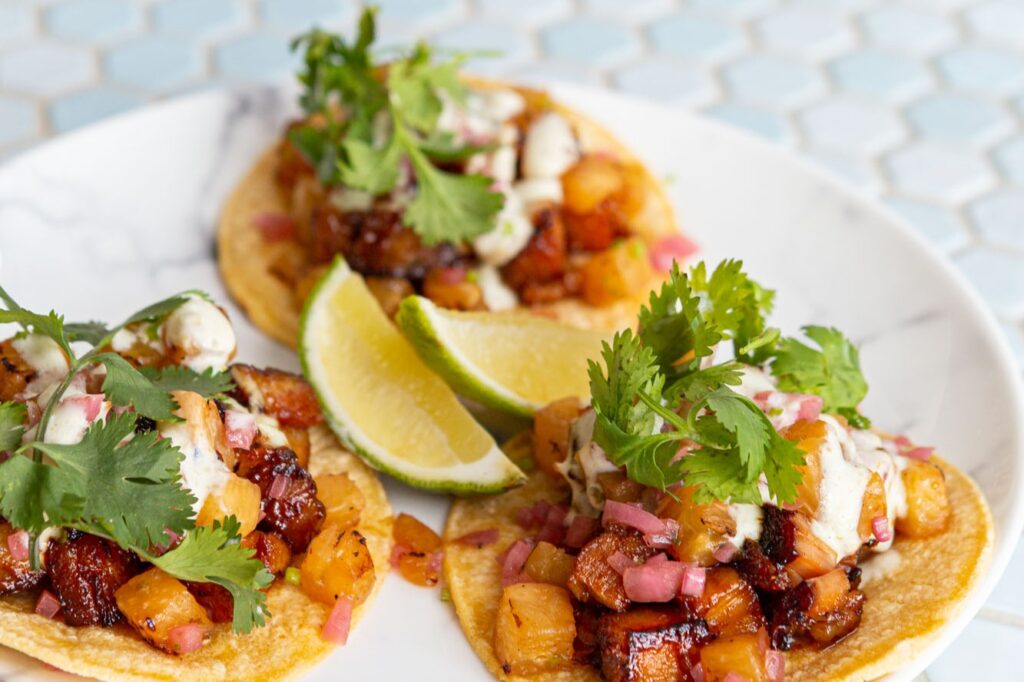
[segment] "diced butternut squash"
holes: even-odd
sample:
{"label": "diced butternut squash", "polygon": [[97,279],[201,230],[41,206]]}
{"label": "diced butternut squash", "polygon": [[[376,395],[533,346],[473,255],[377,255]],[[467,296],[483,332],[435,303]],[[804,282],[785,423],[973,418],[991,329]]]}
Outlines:
{"label": "diced butternut squash", "polygon": [[820,502],[821,470],[818,451],[826,436],[826,427],[824,422],[801,420],[786,428],[781,434],[787,439],[794,442],[805,454],[805,464],[797,468],[802,478],[801,482],[797,489],[797,497],[794,509],[812,517],[817,511]]}
{"label": "diced butternut squash", "polygon": [[557,477],[561,476],[556,467],[569,456],[572,423],[579,415],[584,406],[577,397],[558,400],[544,407],[535,413],[532,434],[533,456],[539,468],[550,475]]}
{"label": "diced butternut squash", "polygon": [[307,427],[299,426],[286,426],[282,425],[281,430],[288,442],[289,447],[293,450],[300,466],[307,469],[310,453],[310,444],[309,431]]}
{"label": "diced butternut squash", "polygon": [[673,518],[679,523],[679,531],[676,545],[670,549],[680,561],[697,563],[703,566],[714,566],[718,562],[713,556],[714,551],[736,533],[736,522],[729,513],[726,505],[718,500],[707,504],[698,504],[694,502],[693,497],[696,487],[686,486],[675,491],[676,498],[669,496],[662,498],[657,509],[657,515],[662,518]]}
{"label": "diced butternut squash", "polygon": [[858,524],[858,534],[862,542],[867,542],[874,537],[872,522],[877,517],[887,517],[887,502],[882,477],[876,472],[872,472],[871,476],[866,487],[863,499],[860,518]]}
{"label": "diced butternut squash", "polygon": [[212,624],[205,610],[180,581],[157,568],[152,568],[136,576],[120,587],[115,594],[116,604],[127,620],[144,639],[154,646],[172,654],[177,653],[171,632],[176,628],[193,624],[201,627],[206,639],[212,632]]}
{"label": "diced butternut squash", "polygon": [[365,499],[360,489],[347,474],[323,474],[314,478],[317,488],[317,496],[324,505],[326,514],[324,522],[335,524],[342,528],[351,528],[358,524],[362,510],[365,506]]}
{"label": "diced butternut squash", "polygon": [[798,556],[786,566],[791,575],[804,579],[820,576],[832,570],[836,565],[838,561],[834,551],[811,531],[811,525],[809,519],[801,513],[794,513],[791,518],[794,526],[794,548]]}
{"label": "diced butternut squash", "polygon": [[542,583],[518,583],[505,588],[500,599],[495,626],[495,652],[504,672],[510,675],[530,675],[548,673],[567,667],[572,661],[576,628],[573,610],[568,591],[560,587]]}
{"label": "diced butternut squash", "polygon": [[372,556],[367,548],[365,538],[356,530],[340,528],[332,524],[327,524],[310,544],[300,569],[301,587],[308,596],[323,603],[332,605],[342,596],[351,598],[355,606],[362,603],[373,589],[375,572]]}
{"label": "diced butternut squash", "polygon": [[752,586],[743,579],[736,570],[730,567],[719,567],[708,570],[704,591],[700,597],[694,599],[696,613],[706,621],[711,631],[718,636],[728,636],[747,633],[755,633],[765,624],[759,600]]}
{"label": "diced butternut squash", "polygon": [[207,497],[196,519],[196,524],[202,526],[212,526],[215,521],[222,521],[229,516],[233,516],[241,523],[240,535],[244,537],[253,531],[259,523],[261,492],[257,484],[230,473],[223,488],[211,492]]}
{"label": "diced butternut squash", "polygon": [[808,579],[807,584],[811,588],[812,602],[806,613],[813,618],[818,618],[839,610],[845,602],[847,594],[850,590],[850,585],[846,571],[841,568],[837,568],[817,578]]}
{"label": "diced butternut squash", "polygon": [[902,479],[906,490],[907,512],[905,517],[896,519],[896,531],[911,537],[926,537],[938,534],[945,530],[950,516],[950,509],[943,472],[937,466],[928,462],[911,461],[902,473]]}
{"label": "diced butternut squash", "polygon": [[631,295],[649,285],[652,277],[652,271],[649,263],[646,245],[640,239],[628,239],[592,256],[581,268],[581,295],[586,303],[597,306],[608,305]]}
{"label": "diced butternut squash", "polygon": [[547,542],[538,543],[529,556],[524,568],[527,575],[534,581],[567,587],[574,565],[575,559],[564,551]]}
{"label": "diced butternut squash", "polygon": [[563,204],[568,210],[581,214],[589,213],[595,210],[599,204],[622,190],[625,180],[622,167],[619,162],[609,156],[589,154],[583,157],[563,174],[561,179],[564,199]]}
{"label": "diced butternut squash", "polygon": [[639,502],[644,491],[644,486],[632,480],[622,470],[599,473],[596,477],[606,499],[613,500],[619,502],[632,503]]}
{"label": "diced butternut squash", "polygon": [[757,634],[745,634],[717,639],[701,648],[700,658],[706,682],[722,682],[731,672],[740,675],[749,682],[767,682],[768,678],[765,660],[764,637]]}

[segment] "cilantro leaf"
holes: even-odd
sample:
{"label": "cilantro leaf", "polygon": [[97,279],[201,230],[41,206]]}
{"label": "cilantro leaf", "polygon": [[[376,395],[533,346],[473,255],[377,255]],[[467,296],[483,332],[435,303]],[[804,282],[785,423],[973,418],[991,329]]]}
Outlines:
{"label": "cilantro leaf", "polygon": [[858,350],[842,333],[833,328],[818,326],[805,326],[802,331],[819,346],[820,350],[816,350],[793,338],[787,338],[780,341],[775,351],[770,371],[778,379],[781,390],[817,395],[822,398],[824,411],[838,413],[861,424],[870,425],[869,421],[857,412],[857,407],[867,394],[868,386],[861,371]]}
{"label": "cilantro leaf", "polygon": [[119,326],[124,327],[141,322],[152,322],[160,320],[188,301],[191,295],[197,295],[209,301],[210,297],[203,292],[195,290],[179,293],[165,299],[149,305],[132,314]]}
{"label": "cilantro leaf", "polygon": [[762,500],[757,478],[749,479],[747,469],[734,451],[701,448],[684,457],[681,466],[686,484],[697,486],[694,496],[695,503],[704,504],[715,499],[737,503],[761,504]]}
{"label": "cilantro leaf", "polygon": [[665,393],[666,400],[670,403],[676,403],[681,395],[691,402],[695,402],[710,393],[724,386],[735,386],[742,383],[742,365],[735,362],[728,362],[720,365],[715,365],[686,374],[682,375],[672,383]]}
{"label": "cilantro leaf", "polygon": [[343,143],[346,160],[340,164],[341,180],[348,186],[374,194],[381,194],[393,189],[399,174],[399,161],[401,157],[401,148],[396,137],[392,136],[382,148],[375,148],[372,143],[351,137]]}
{"label": "cilantro leaf", "polygon": [[64,319],[51,310],[48,314],[44,315],[24,309],[0,286],[0,298],[6,306],[6,310],[0,310],[0,323],[14,323],[22,327],[25,331],[49,337],[58,344],[68,357],[74,357],[64,328]]}
{"label": "cilantro leaf", "polygon": [[746,398],[726,388],[719,388],[707,395],[703,401],[712,412],[715,418],[725,429],[735,436],[736,445],[735,450],[746,471],[745,479],[755,478],[764,468],[766,451],[769,439],[769,433],[775,431],[761,410]]}
{"label": "cilantro leaf", "polygon": [[64,323],[64,329],[66,334],[70,342],[83,341],[97,347],[111,332],[104,323],[93,321],[88,322],[72,323]]}
{"label": "cilantro leaf", "polygon": [[260,590],[270,584],[274,578],[259,560],[255,559],[253,550],[243,547],[239,542],[239,522],[232,516],[225,519],[223,525],[216,521],[212,527],[200,526],[189,531],[176,548],[160,556],[149,557],[152,563],[171,575],[186,581],[212,582],[222,586],[231,593],[233,600],[233,628],[235,632],[246,633],[258,626],[263,626],[270,615],[266,608],[266,597]]}
{"label": "cilantro leaf", "polygon": [[24,426],[27,412],[25,404],[12,402],[0,402],[0,452],[12,451],[20,445],[25,430]]}
{"label": "cilantro leaf", "polygon": [[166,392],[179,390],[195,392],[207,398],[221,396],[231,391],[235,387],[229,372],[215,372],[211,367],[201,374],[183,366],[171,365],[159,369],[148,367],[142,367],[139,371],[156,386]]}
{"label": "cilantro leaf", "polygon": [[103,353],[94,357],[95,361],[103,364],[106,369],[106,376],[102,385],[102,390],[115,406],[126,407],[132,406],[137,413],[155,420],[173,420],[177,405],[166,389],[159,386],[119,355],[112,353]]}

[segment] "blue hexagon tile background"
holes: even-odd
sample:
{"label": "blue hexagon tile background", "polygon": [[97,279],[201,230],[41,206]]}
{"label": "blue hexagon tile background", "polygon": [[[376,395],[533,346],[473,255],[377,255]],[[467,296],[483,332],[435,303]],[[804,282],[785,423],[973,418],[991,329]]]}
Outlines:
{"label": "blue hexagon tile background", "polygon": [[[502,56],[472,64],[477,71],[523,79],[552,78],[603,85],[711,116],[796,150],[894,208],[952,259],[992,307],[1024,369],[1024,0],[378,0],[385,43],[424,37],[453,47],[498,49]],[[297,60],[287,50],[288,37],[314,23],[349,31],[360,6],[353,0],[0,0],[0,158],[12,155],[52,136],[160,98],[223,84],[281,79],[294,70]],[[1021,679],[1024,646],[1024,549],[1018,548],[1015,563],[982,614],[927,673],[932,681]]]}

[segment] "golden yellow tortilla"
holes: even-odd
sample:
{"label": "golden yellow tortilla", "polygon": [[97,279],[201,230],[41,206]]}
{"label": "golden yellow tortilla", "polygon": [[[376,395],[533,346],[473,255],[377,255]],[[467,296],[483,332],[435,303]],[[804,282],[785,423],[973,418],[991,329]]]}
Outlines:
{"label": "golden yellow tortilla", "polygon": [[[902,556],[897,570],[863,587],[867,599],[860,627],[846,639],[824,650],[799,649],[786,654],[786,681],[791,682],[855,682],[871,680],[901,668],[937,638],[943,626],[956,615],[963,600],[987,569],[992,537],[992,519],[982,494],[970,478],[945,461],[932,458],[943,469],[953,514],[947,532],[934,538],[916,539],[898,538],[893,548]],[[456,613],[469,642],[489,670],[499,679],[514,681],[596,682],[602,678],[596,669],[581,665],[556,674],[523,677],[504,674],[492,646],[496,614],[502,590],[497,556],[515,540],[529,534],[515,522],[516,511],[540,501],[559,502],[567,499],[567,490],[539,471],[522,487],[497,496],[460,499],[454,503],[446,524],[445,540],[451,540],[473,531],[497,527],[501,536],[497,543],[481,548],[454,543],[446,545],[445,575]],[[521,449],[527,442],[519,441],[513,446]]]}
{"label": "golden yellow tortilla", "polygon": [[[273,274],[272,265],[297,246],[291,241],[267,242],[254,223],[254,218],[265,213],[289,213],[287,199],[275,184],[274,171],[277,145],[263,154],[230,196],[223,210],[218,231],[218,255],[221,273],[231,295],[256,326],[274,338],[290,346],[295,347],[302,301],[297,300],[293,287]],[[606,151],[636,169],[641,175],[644,195],[631,219],[634,232],[649,243],[661,236],[678,232],[672,207],[659,183],[645,166],[605,128],[579,113],[551,101],[540,91],[517,86],[513,88],[531,102],[553,107],[573,124],[584,150],[590,153]],[[636,296],[605,307],[593,307],[573,298],[529,308],[531,312],[552,317],[575,326],[602,329],[620,329],[633,325],[640,305],[646,301],[648,291],[660,281],[652,278],[651,286],[636,292]],[[474,78],[465,80],[476,89],[511,88],[509,84]]]}
{"label": "golden yellow tortilla", "polygon": [[[299,589],[279,579],[268,593],[268,605],[272,616],[267,625],[243,636],[231,633],[230,624],[217,625],[212,640],[198,652],[178,657],[163,653],[146,643],[124,622],[112,628],[74,627],[34,614],[31,595],[17,595],[0,599],[0,643],[68,672],[112,682],[154,680],[171,682],[232,681],[258,682],[293,678],[328,655],[336,647],[320,638],[320,632],[331,608],[307,598]],[[310,474],[347,472],[367,499],[358,528],[365,536],[373,558],[376,575],[374,588],[367,600],[353,611],[353,626],[364,613],[387,575],[391,546],[392,511],[376,474],[354,455],[344,450],[325,426],[311,428]]]}

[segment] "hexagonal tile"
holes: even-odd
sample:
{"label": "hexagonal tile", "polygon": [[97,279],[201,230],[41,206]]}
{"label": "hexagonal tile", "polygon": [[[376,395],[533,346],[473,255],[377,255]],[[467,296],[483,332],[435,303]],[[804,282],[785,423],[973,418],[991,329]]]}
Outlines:
{"label": "hexagonal tile", "polygon": [[967,9],[964,14],[966,22],[976,34],[986,39],[1019,46],[1024,45],[1024,5],[1018,0],[989,0]]}
{"label": "hexagonal tile", "polygon": [[928,89],[931,85],[933,80],[927,69],[919,62],[905,56],[873,49],[868,49],[853,52],[830,63],[830,70],[835,81],[844,90],[874,98],[880,98],[894,102],[904,101],[914,97]]}
{"label": "hexagonal tile", "polygon": [[95,75],[95,66],[93,58],[86,50],[58,43],[38,41],[24,47],[14,49],[0,57],[0,83],[4,88],[45,95],[54,95],[88,83]]}
{"label": "hexagonal tile", "polygon": [[729,65],[723,69],[723,75],[727,84],[738,99],[778,107],[795,107],[819,95],[825,88],[824,82],[817,70],[803,62],[780,57],[764,56],[750,56]]}
{"label": "hexagonal tile", "polygon": [[228,41],[217,47],[214,54],[214,62],[218,73],[230,79],[253,81],[285,76],[294,73],[301,63],[301,57],[289,50],[288,39],[282,36],[262,33],[252,33],[236,39]]}
{"label": "hexagonal tile", "polygon": [[537,26],[561,20],[571,15],[573,6],[570,0],[519,0],[512,2],[505,0],[480,0],[477,4],[483,17],[490,19],[511,22],[525,26]]}
{"label": "hexagonal tile", "polygon": [[663,16],[671,12],[675,5],[674,0],[630,0],[628,10],[624,12],[622,0],[584,0],[584,8],[597,15],[603,15],[614,19],[627,21],[636,24],[650,21]]}
{"label": "hexagonal tile", "polygon": [[717,13],[725,13],[737,17],[749,17],[759,15],[769,10],[775,6],[777,0],[691,0],[690,4],[696,8],[710,10]]}
{"label": "hexagonal tile", "polygon": [[49,116],[52,127],[59,132],[64,132],[141,105],[146,102],[143,98],[114,89],[105,87],[100,87],[71,94],[54,100],[49,106]]}
{"label": "hexagonal tile", "polygon": [[937,63],[942,74],[950,84],[966,90],[1008,95],[1024,87],[1024,55],[1001,49],[970,46],[964,46],[951,51],[938,57]]}
{"label": "hexagonal tile", "polygon": [[712,101],[716,95],[716,88],[706,71],[695,65],[682,63],[669,59],[649,58],[631,66],[620,69],[612,75],[613,84],[628,92],[653,98],[660,101],[693,106]]}
{"label": "hexagonal tile", "polygon": [[66,0],[47,9],[45,16],[45,22],[48,29],[55,36],[74,40],[95,41],[105,41],[122,37],[135,33],[142,27],[143,20],[139,5],[124,0]]}
{"label": "hexagonal tile", "polygon": [[747,41],[745,35],[736,24],[719,19],[683,12],[652,24],[648,30],[651,42],[656,50],[668,54],[691,58],[715,60],[727,58],[740,53],[745,48]]}
{"label": "hexagonal tile", "polygon": [[532,45],[525,34],[509,26],[491,22],[475,21],[461,24],[456,28],[437,34],[434,39],[437,44],[460,50],[478,51],[482,50],[498,51],[498,56],[474,58],[467,62],[467,70],[484,74],[495,74],[507,72],[510,68],[520,65],[529,59],[533,53]]}
{"label": "hexagonal tile", "polygon": [[1019,136],[1012,140],[1001,144],[994,153],[996,159],[1003,171],[1010,180],[1018,183],[1024,185],[1024,136]]}
{"label": "hexagonal tile", "polygon": [[968,200],[983,193],[994,186],[996,179],[992,170],[984,160],[963,149],[927,142],[919,142],[893,153],[887,160],[887,166],[896,186],[911,195],[947,203],[955,203]]}
{"label": "hexagonal tile", "polygon": [[972,248],[953,260],[986,301],[997,313],[1013,317],[1024,315],[1024,257],[985,246],[978,246]]}
{"label": "hexagonal tile", "polygon": [[428,27],[435,27],[443,23],[450,22],[464,16],[466,9],[463,0],[436,0],[428,3],[421,0],[383,0],[375,3],[380,9],[379,17],[384,27],[402,24],[419,32]]}
{"label": "hexagonal tile", "polygon": [[[1024,250],[1024,189],[1004,189],[978,200],[969,207],[969,213],[976,227],[986,240],[997,245],[1003,245]],[[1022,258],[1022,267],[1024,267],[1024,258]]]}
{"label": "hexagonal tile", "polygon": [[907,116],[912,126],[923,136],[947,141],[985,145],[1004,135],[1013,128],[1012,118],[1001,108],[989,102],[964,95],[944,93],[931,95],[907,108]]}
{"label": "hexagonal tile", "polygon": [[885,202],[942,251],[949,253],[965,246],[970,240],[966,227],[954,211],[937,205],[901,198],[892,198]]}
{"label": "hexagonal tile", "polygon": [[956,27],[948,17],[924,9],[894,4],[885,4],[868,12],[860,19],[864,32],[871,41],[884,47],[921,54],[928,54],[951,44],[957,39]]}
{"label": "hexagonal tile", "polygon": [[194,38],[207,38],[220,35],[245,26],[248,22],[247,13],[239,0],[164,0],[153,7],[154,24],[158,31],[166,34]]}
{"label": "hexagonal tile", "polygon": [[852,156],[826,151],[815,150],[803,153],[805,157],[821,166],[847,183],[866,193],[874,195],[880,192],[882,188],[882,180],[877,171],[870,162]]}
{"label": "hexagonal tile", "polygon": [[35,30],[34,9],[32,3],[26,0],[9,0],[0,5],[0,44],[9,44],[16,40],[27,38],[34,34]]}
{"label": "hexagonal tile", "polygon": [[808,57],[821,58],[835,54],[851,46],[855,40],[846,17],[815,8],[793,7],[775,11],[763,18],[757,25],[756,30],[765,46]]}
{"label": "hexagonal tile", "polygon": [[197,46],[181,41],[168,38],[150,37],[115,47],[108,52],[105,59],[106,71],[112,81],[151,90],[166,90],[182,86],[199,78],[203,71],[203,61]]}
{"label": "hexagonal tile", "polygon": [[822,147],[855,156],[877,154],[899,143],[905,136],[904,127],[894,112],[887,108],[849,99],[832,98],[803,112],[801,116],[802,124],[811,142]]}
{"label": "hexagonal tile", "polygon": [[724,122],[778,142],[791,143],[793,138],[793,133],[785,118],[777,113],[757,108],[728,103],[716,105],[705,110],[705,113]]}
{"label": "hexagonal tile", "polygon": [[0,96],[0,145],[7,145],[37,135],[40,131],[39,118],[36,107],[31,101],[12,97]]}
{"label": "hexagonal tile", "polygon": [[639,53],[640,45],[636,35],[631,29],[615,22],[590,18],[578,18],[547,28],[541,32],[541,42],[546,53],[555,58],[607,65],[624,61]]}
{"label": "hexagonal tile", "polygon": [[550,87],[553,83],[566,82],[605,87],[607,85],[599,72],[585,65],[573,62],[566,62],[551,60],[544,60],[541,62],[533,61],[510,72],[511,76],[542,87]]}
{"label": "hexagonal tile", "polygon": [[315,24],[327,27],[341,27],[348,28],[355,16],[356,4],[335,0],[260,0],[260,13],[264,20],[274,26],[282,26],[304,31]]}

